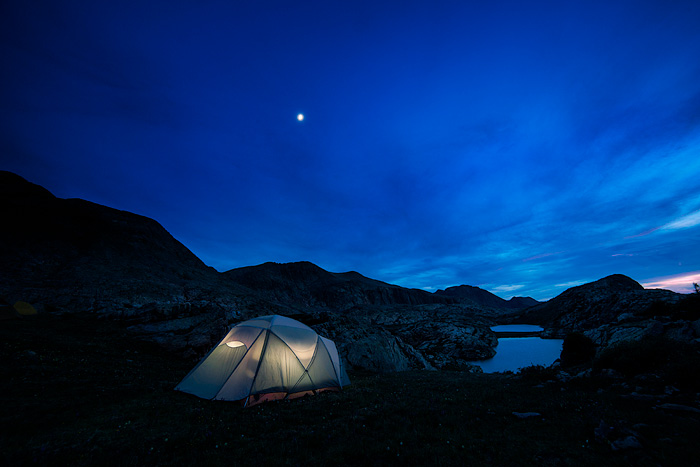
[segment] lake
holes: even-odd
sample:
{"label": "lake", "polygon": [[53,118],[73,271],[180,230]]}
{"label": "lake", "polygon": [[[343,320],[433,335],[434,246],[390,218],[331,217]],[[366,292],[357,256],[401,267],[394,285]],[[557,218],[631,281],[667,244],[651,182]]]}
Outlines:
{"label": "lake", "polygon": [[[470,362],[481,367],[485,373],[489,373],[509,371],[517,372],[520,368],[533,365],[539,365],[548,366],[560,357],[563,339],[543,339],[539,337],[499,337],[495,355],[492,359]],[[530,325],[503,325],[491,327],[493,331],[499,333],[525,333],[538,332],[543,330],[540,326]]]}

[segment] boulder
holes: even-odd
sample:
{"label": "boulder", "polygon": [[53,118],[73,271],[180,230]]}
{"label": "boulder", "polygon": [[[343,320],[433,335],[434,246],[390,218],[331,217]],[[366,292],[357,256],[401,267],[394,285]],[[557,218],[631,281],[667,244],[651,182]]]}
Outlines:
{"label": "boulder", "polygon": [[691,327],[693,331],[696,338],[700,338],[700,319],[696,320],[691,323]]}
{"label": "boulder", "polygon": [[353,367],[378,372],[386,372],[407,370],[412,367],[411,361],[408,356],[404,353],[397,338],[382,330],[377,330],[379,331],[370,333],[352,342],[345,345],[345,353],[347,360]]}
{"label": "boulder", "polygon": [[641,449],[642,446],[637,437],[630,435],[616,440],[611,443],[611,447],[613,451],[621,451],[633,449]]}

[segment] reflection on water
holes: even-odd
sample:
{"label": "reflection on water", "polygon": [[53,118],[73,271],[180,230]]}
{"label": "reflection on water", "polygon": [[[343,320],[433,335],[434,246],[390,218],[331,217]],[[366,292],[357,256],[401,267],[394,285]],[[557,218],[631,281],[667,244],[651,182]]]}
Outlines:
{"label": "reflection on water", "polygon": [[554,362],[560,355],[562,347],[563,339],[544,339],[537,337],[521,337],[517,338],[498,338],[497,354],[492,358],[487,360],[470,362],[481,367],[485,373],[490,373],[508,371],[517,372],[520,368],[532,365],[541,365],[548,366]]}

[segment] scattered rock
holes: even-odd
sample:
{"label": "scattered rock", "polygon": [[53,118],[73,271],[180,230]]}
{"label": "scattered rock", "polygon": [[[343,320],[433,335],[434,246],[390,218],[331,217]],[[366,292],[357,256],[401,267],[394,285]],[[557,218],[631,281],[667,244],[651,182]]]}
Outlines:
{"label": "scattered rock", "polygon": [[622,379],[625,377],[619,371],[612,369],[607,368],[609,369],[604,369],[600,370],[600,376],[605,378],[614,379]]}
{"label": "scattered rock", "polygon": [[681,412],[685,412],[697,414],[700,414],[700,409],[693,407],[684,405],[668,403],[664,403],[656,406],[655,408],[670,411]]}
{"label": "scattered rock", "polygon": [[512,412],[512,413],[516,418],[523,419],[539,417],[543,417],[540,413],[534,412],[522,412],[524,413],[518,412]]}
{"label": "scattered rock", "polygon": [[632,313],[621,313],[617,318],[617,322],[623,322],[630,321],[635,319],[635,315]]}
{"label": "scattered rock", "polygon": [[700,319],[699,319],[690,323],[690,325],[693,331],[695,336],[698,338],[700,338]]}
{"label": "scattered rock", "polygon": [[560,371],[556,376],[557,380],[563,383],[565,383],[571,380],[572,376],[568,373],[564,371]]}
{"label": "scattered rock", "polygon": [[634,392],[628,395],[622,395],[621,397],[625,399],[629,399],[633,400],[649,402],[657,401],[669,397],[665,394],[661,395],[641,394]]}
{"label": "scattered rock", "polygon": [[608,437],[612,432],[614,428],[609,425],[603,420],[601,420],[598,427],[594,429],[595,440],[600,443],[607,444],[609,443]]}
{"label": "scattered rock", "polygon": [[600,443],[609,445],[613,451],[621,451],[633,449],[638,449],[642,448],[642,445],[638,438],[639,434],[636,432],[628,429],[620,428],[617,429],[609,425],[602,419],[598,427],[594,429],[595,440]]}
{"label": "scattered rock", "polygon": [[631,435],[626,437],[616,440],[611,443],[611,447],[613,451],[620,451],[632,449],[641,449],[642,446],[638,439],[634,436]]}

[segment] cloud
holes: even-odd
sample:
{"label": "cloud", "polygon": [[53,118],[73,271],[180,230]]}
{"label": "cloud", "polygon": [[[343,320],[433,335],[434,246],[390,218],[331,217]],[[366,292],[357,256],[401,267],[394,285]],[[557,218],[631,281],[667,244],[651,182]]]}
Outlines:
{"label": "cloud", "polygon": [[690,228],[695,226],[700,225],[700,210],[696,211],[666,224],[659,229],[666,230],[674,230]]}
{"label": "cloud", "polygon": [[646,236],[658,231],[671,231],[691,228],[700,225],[700,209],[690,214],[681,217],[660,226],[652,228],[641,233],[625,237],[627,239],[642,237]]}
{"label": "cloud", "polygon": [[527,262],[552,256],[557,255],[563,253],[563,251],[558,251],[560,252],[546,253],[537,255],[526,258],[521,261],[526,262]]}
{"label": "cloud", "polygon": [[642,286],[648,289],[665,289],[680,293],[689,293],[694,292],[693,283],[700,283],[700,271],[694,271],[668,276],[653,278],[643,282]]}
{"label": "cloud", "polygon": [[490,290],[492,293],[511,292],[516,290],[521,289],[525,286],[523,285],[503,285],[501,286],[491,287]]}

